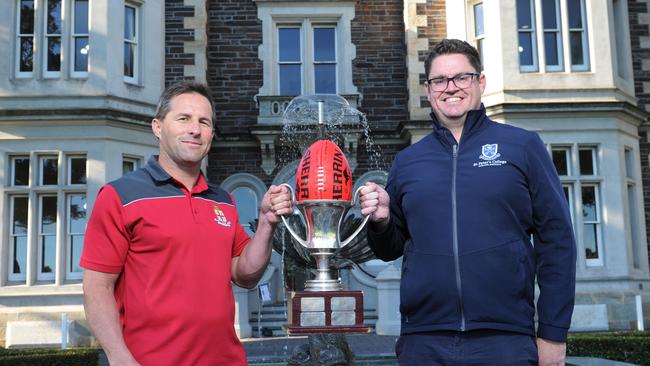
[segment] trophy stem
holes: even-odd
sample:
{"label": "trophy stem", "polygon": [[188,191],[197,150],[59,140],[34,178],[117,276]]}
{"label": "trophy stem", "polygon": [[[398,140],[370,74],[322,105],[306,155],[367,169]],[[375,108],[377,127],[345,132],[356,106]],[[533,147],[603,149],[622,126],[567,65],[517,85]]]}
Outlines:
{"label": "trophy stem", "polygon": [[317,273],[315,279],[306,281],[305,288],[306,291],[335,291],[342,290],[341,280],[338,276],[338,271],[336,271],[336,279],[333,280],[329,264],[330,260],[334,253],[322,252],[311,252],[312,256],[316,259]]}

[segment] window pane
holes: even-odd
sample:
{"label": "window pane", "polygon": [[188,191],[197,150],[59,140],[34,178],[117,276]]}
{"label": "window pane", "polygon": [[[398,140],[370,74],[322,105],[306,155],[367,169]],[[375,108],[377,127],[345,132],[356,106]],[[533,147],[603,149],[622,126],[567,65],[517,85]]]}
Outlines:
{"label": "window pane", "polygon": [[123,164],[123,175],[133,171],[135,170],[135,163],[134,161],[124,160],[122,166]]}
{"label": "window pane", "polygon": [[83,233],[80,235],[72,235],[70,239],[70,261],[69,266],[70,272],[82,272],[81,268],[79,265],[81,255],[83,247],[84,237]]}
{"label": "window pane", "polygon": [[28,213],[28,197],[16,197],[12,199],[14,203],[13,210],[12,235],[27,235]]}
{"label": "window pane", "polygon": [[300,49],[300,28],[279,28],[279,62],[298,62],[301,60]]}
{"label": "window pane", "polygon": [[314,28],[314,61],[336,61],[335,46],[335,28]]}
{"label": "window pane", "polygon": [[583,52],[582,31],[576,32],[570,32],[571,58],[571,65],[581,65],[585,64]]}
{"label": "window pane", "polygon": [[74,15],[75,19],[74,20],[74,34],[88,34],[88,0],[76,0],[75,2]]}
{"label": "window pane", "polygon": [[323,93],[336,94],[336,65],[328,64],[322,64],[318,65],[315,65],[315,93]]}
{"label": "window pane", "polygon": [[41,183],[44,185],[58,185],[58,163],[56,158],[41,158],[41,178],[42,176]]}
{"label": "window pane", "polygon": [[557,171],[558,175],[563,176],[568,175],[567,156],[568,150],[553,150],[552,153],[553,162]]}
{"label": "window pane", "polygon": [[557,32],[545,32],[544,36],[545,44],[546,60],[546,64],[551,66],[555,66],[559,65],[558,45],[557,40]]}
{"label": "window pane", "polygon": [[136,9],[132,7],[126,6],[125,7],[124,33],[124,39],[134,41],[136,40],[136,19],[135,21],[136,13]]}
{"label": "window pane", "polygon": [[293,96],[301,94],[301,65],[280,65],[280,95],[289,95]]}
{"label": "window pane", "polygon": [[33,69],[33,37],[20,37],[20,64],[19,68],[21,72],[31,72]]}
{"label": "window pane", "polygon": [[20,3],[21,8],[20,11],[20,26],[19,26],[21,34],[34,34],[34,0],[22,0]]}
{"label": "window pane", "polygon": [[531,0],[517,0],[517,21],[519,29],[533,29],[533,24],[531,14]]}
{"label": "window pane", "polygon": [[563,186],[563,191],[565,195],[565,197],[568,203],[570,203],[570,191],[568,186]]}
{"label": "window pane", "polygon": [[29,168],[30,162],[29,158],[14,158],[13,161],[14,176],[12,184],[15,186],[21,186],[29,184]]}
{"label": "window pane", "polygon": [[86,184],[86,158],[71,158],[70,161],[69,171],[70,177],[70,184]]}
{"label": "window pane", "polygon": [[86,228],[86,195],[70,195],[69,220],[69,233],[72,234],[84,233]]}
{"label": "window pane", "polygon": [[130,43],[124,43],[124,75],[129,77],[133,77],[134,75],[135,52],[135,45]]}
{"label": "window pane", "polygon": [[47,71],[61,71],[61,41],[60,37],[47,37],[48,43],[47,68]]}
{"label": "window pane", "polygon": [[579,153],[580,175],[594,175],[595,171],[593,161],[593,155],[594,149],[580,149]]}
{"label": "window pane", "polygon": [[527,32],[519,32],[519,53],[520,65],[525,66],[529,66],[534,64],[533,59],[533,48],[531,33]]}
{"label": "window pane", "polygon": [[56,236],[52,235],[42,236],[41,259],[41,267],[40,272],[45,273],[53,273],[55,266]]}
{"label": "window pane", "polygon": [[582,28],[582,16],[580,0],[567,0],[568,19],[570,28]]}
{"label": "window pane", "polygon": [[557,29],[558,27],[557,25],[556,0],[542,0],[542,7],[543,23],[544,29]]}
{"label": "window pane", "polygon": [[597,243],[597,233],[596,235],[597,226],[594,224],[584,224],[583,229],[583,238],[585,250],[585,254],[587,259],[595,259],[599,258],[598,248]]}
{"label": "window pane", "polygon": [[46,196],[42,198],[41,226],[41,234],[56,234],[57,210],[57,197],[53,196]]}
{"label": "window pane", "polygon": [[582,203],[583,207],[582,211],[583,215],[583,221],[597,221],[598,217],[597,216],[596,206],[595,187],[591,186],[582,186]]}
{"label": "window pane", "polygon": [[481,63],[481,70],[484,70],[484,55],[483,51],[484,47],[483,48],[484,39],[478,39],[477,42],[477,50],[479,54],[479,58]]}
{"label": "window pane", "polygon": [[47,3],[47,34],[61,34],[61,0],[49,0]]}
{"label": "window pane", "polygon": [[78,71],[83,72],[88,71],[88,54],[89,52],[88,37],[75,37],[75,52],[74,67],[74,71]]}
{"label": "window pane", "polygon": [[239,187],[232,191],[232,194],[235,201],[237,210],[241,223],[251,235],[250,226],[250,222],[256,219],[258,210],[257,197],[254,191],[249,188],[243,187]]}
{"label": "window pane", "polygon": [[21,236],[19,237],[14,237],[13,244],[13,267],[12,274],[26,274],[26,265],[27,243],[27,236]]}
{"label": "window pane", "polygon": [[474,6],[474,15],[475,35],[478,36],[483,35],[484,33],[483,9],[483,4],[479,3]]}

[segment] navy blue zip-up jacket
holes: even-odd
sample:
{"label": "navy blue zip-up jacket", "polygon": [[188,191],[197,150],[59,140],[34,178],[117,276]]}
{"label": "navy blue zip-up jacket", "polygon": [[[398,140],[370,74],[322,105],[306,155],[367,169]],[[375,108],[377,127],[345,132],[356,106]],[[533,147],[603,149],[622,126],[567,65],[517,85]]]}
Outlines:
{"label": "navy blue zip-up jacket", "polygon": [[391,261],[404,254],[401,283],[402,334],[444,330],[496,329],[535,335],[534,285],[536,277],[540,290],[537,306],[538,318],[537,335],[542,338],[565,342],[574,306],[576,250],[567,202],[555,169],[544,144],[536,133],[491,121],[482,107],[468,113],[459,144],[448,129],[441,126],[433,114],[433,133],[397,154],[389,175],[386,190],[390,197],[390,224],[383,232],[368,231],[370,246],[378,258]]}

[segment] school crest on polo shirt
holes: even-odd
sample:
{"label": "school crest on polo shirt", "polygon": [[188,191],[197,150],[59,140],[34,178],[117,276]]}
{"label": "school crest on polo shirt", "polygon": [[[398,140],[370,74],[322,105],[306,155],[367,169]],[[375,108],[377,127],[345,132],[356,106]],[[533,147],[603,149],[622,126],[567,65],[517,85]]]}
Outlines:
{"label": "school crest on polo shirt", "polygon": [[497,160],[501,155],[498,151],[498,144],[486,144],[482,145],[481,150],[479,157],[480,161],[474,162],[472,166],[481,168],[484,167],[489,167],[500,166],[505,164],[508,162],[505,160]]}
{"label": "school crest on polo shirt", "polygon": [[213,206],[213,208],[215,215],[214,221],[215,221],[220,225],[225,227],[229,227],[231,226],[231,222],[227,219],[223,211],[217,206]]}

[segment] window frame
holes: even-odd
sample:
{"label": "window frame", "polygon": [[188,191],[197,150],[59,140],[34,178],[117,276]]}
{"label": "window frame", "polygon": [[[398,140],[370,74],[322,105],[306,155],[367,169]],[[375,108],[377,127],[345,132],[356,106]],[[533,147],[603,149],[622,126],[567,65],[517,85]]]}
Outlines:
{"label": "window frame", "polygon": [[[485,28],[484,5],[483,1],[479,1],[472,4],[472,18],[474,43],[477,50],[478,51],[481,64],[481,70],[479,71],[484,71],[484,61],[485,61],[483,52],[484,48],[485,34]],[[481,9],[481,21],[483,29],[483,33],[478,34],[478,20],[477,9],[480,5]]]}
{"label": "window frame", "polygon": [[[45,187],[57,187],[60,183],[60,167],[61,169],[59,155],[45,153],[38,155],[38,186]],[[44,167],[44,159],[52,159],[57,161],[56,168],[57,166],[57,177],[56,184],[45,184],[44,181],[45,176],[43,171]]]}
{"label": "window frame", "polygon": [[[15,74],[16,78],[29,78],[33,77],[36,63],[36,36],[37,14],[38,10],[37,6],[37,0],[34,0],[32,27],[32,33],[21,33],[21,18],[22,0],[15,0],[15,5],[17,3],[15,17],[16,15],[16,26],[15,30],[16,38],[15,37],[16,44],[14,49],[15,51],[15,62],[14,60]],[[32,51],[31,55],[32,59],[31,67],[31,71],[21,71],[20,67],[21,63],[21,55],[22,45],[21,38],[31,37],[32,41]]]}
{"label": "window frame", "polygon": [[[320,23],[312,24],[310,31],[309,30],[312,41],[312,45],[311,49],[313,74],[313,85],[314,93],[319,94],[337,94],[339,89],[338,76],[338,65],[339,61],[338,50],[337,29],[336,24]],[[315,34],[315,30],[320,28],[321,29],[333,29],[334,35],[334,56],[333,60],[329,61],[317,61],[316,58]],[[333,93],[319,93],[316,91],[317,87],[316,72],[316,65],[334,65],[334,83],[335,87]]]}
{"label": "window frame", "polygon": [[[581,28],[571,28],[569,23],[568,4],[569,0],[565,0],[567,8],[567,34],[569,49],[568,51],[569,55],[569,62],[571,71],[582,72],[590,70],[589,44],[587,22],[587,18],[585,2],[584,0],[577,0],[580,4]],[[572,51],[571,33],[577,31],[581,32],[583,64],[573,64]]]}
{"label": "window frame", "polygon": [[[140,23],[142,6],[139,4],[131,2],[125,2],[123,8],[123,38],[123,45],[122,49],[124,53],[126,44],[134,45],[133,60],[133,76],[126,75],[123,69],[123,79],[125,83],[136,85],[139,85],[140,81],[140,77],[141,47],[141,28]],[[128,7],[134,9],[134,31],[135,35],[133,39],[130,40],[125,38],[126,24],[126,8]],[[123,54],[123,67],[124,65],[124,57],[127,56]]]}
{"label": "window frame", "polygon": [[[42,57],[43,75],[44,78],[58,78],[62,76],[63,60],[64,48],[63,39],[64,29],[63,15],[66,10],[66,1],[62,0],[43,0],[44,7],[43,26],[42,45],[43,53]],[[60,20],[59,18],[60,26],[59,33],[48,33],[48,22],[49,10],[48,6],[51,1],[60,1]],[[59,38],[59,70],[55,71],[48,71],[49,63],[49,38]]]}
{"label": "window frame", "polygon": [[518,46],[518,51],[521,52],[521,45],[519,42],[519,37],[522,32],[526,33],[530,33],[531,45],[531,53],[532,65],[521,65],[521,57],[518,57],[519,67],[520,72],[538,72],[539,70],[538,42],[537,37],[537,24],[536,13],[537,15],[536,2],[533,0],[521,0],[529,2],[530,12],[531,21],[532,25],[530,29],[522,28],[519,27],[519,19],[516,20],[517,24]]}
{"label": "window frame", "polygon": [[[87,156],[79,154],[66,154],[66,163],[65,170],[66,174],[65,185],[68,186],[82,186],[87,184],[88,172],[88,161]],[[85,175],[86,183],[72,183],[72,159],[81,159],[82,157],[85,161]]]}
{"label": "window frame", "polygon": [[[276,54],[275,61],[277,70],[276,75],[277,95],[283,95],[281,91],[282,90],[281,67],[283,65],[300,65],[300,91],[299,95],[303,94],[306,88],[305,61],[305,45],[304,28],[302,23],[296,23],[292,24],[289,22],[277,24],[275,28],[275,36],[277,40],[276,45]],[[280,61],[280,29],[292,29],[297,28],[299,32],[299,38],[300,42],[299,47],[299,51],[300,61]]]}
{"label": "window frame", "polygon": [[[81,280],[83,276],[83,270],[77,271],[72,271],[71,266],[72,268],[74,257],[73,249],[72,247],[73,237],[81,235],[85,239],[85,227],[87,227],[88,219],[88,208],[87,210],[88,198],[86,192],[71,192],[66,194],[65,201],[65,233],[64,233],[66,245],[64,255],[65,257],[63,263],[65,267],[65,278],[68,280]],[[85,201],[86,207],[84,207],[86,224],[83,232],[72,232],[71,227],[72,222],[71,217],[71,205],[73,196],[83,196]],[[83,239],[82,242],[82,246],[81,250],[83,250]]]}
{"label": "window frame", "polygon": [[[541,24],[542,28],[541,37],[544,48],[544,64],[546,72],[560,72],[564,71],[564,56],[563,18],[560,0],[549,0],[555,2],[555,18],[556,28],[546,28],[544,24],[545,20],[544,18],[545,14],[543,8],[545,4],[541,3],[540,4],[542,8],[540,13],[542,20]],[[556,45],[555,50],[558,56],[558,65],[548,65],[548,56],[546,52],[546,37],[547,33],[554,33],[555,35]]]}
{"label": "window frame", "polygon": [[[30,186],[31,180],[31,159],[29,155],[12,155],[9,157],[10,167],[9,182],[8,187],[16,187],[25,188]],[[23,185],[15,185],[16,175],[16,160],[20,159],[28,159],[28,180],[27,184]]]}
{"label": "window frame", "polygon": [[[37,256],[36,264],[37,266],[36,275],[37,282],[54,282],[58,268],[57,253],[59,238],[59,227],[60,223],[59,216],[59,198],[56,192],[46,192],[37,194],[38,205],[37,212],[36,250]],[[56,217],[54,233],[52,234],[44,234],[42,230],[43,228],[43,213],[44,215],[43,200],[45,197],[54,197],[56,200]],[[47,236],[54,236],[54,267],[51,272],[42,272],[43,262],[43,257],[45,254],[43,238]]]}
{"label": "window frame", "polygon": [[[600,185],[598,182],[580,182],[580,208],[584,207],[582,196],[583,189],[586,187],[594,187],[595,207],[596,220],[586,220],[581,217],[581,233],[583,246],[583,250],[585,253],[585,264],[589,267],[602,267],[604,263],[603,241],[602,234],[602,220],[601,207],[602,205],[600,196],[601,192]],[[596,241],[596,249],[598,254],[598,258],[586,258],[586,248],[584,244],[585,237],[584,232],[585,225],[595,225]]]}
{"label": "window frame", "polygon": [[[29,264],[30,260],[29,251],[31,238],[29,222],[30,198],[28,194],[14,194],[8,196],[9,204],[9,216],[8,229],[9,235],[8,250],[7,269],[6,273],[8,282],[13,282],[15,283],[20,282],[25,283],[27,279],[27,273],[30,268]],[[16,198],[26,198],[27,200],[28,219],[26,231],[25,235],[15,235],[14,231],[15,201]],[[14,238],[20,236],[26,238],[25,259],[25,267],[20,275],[13,272],[13,261],[16,255],[14,247]]]}

